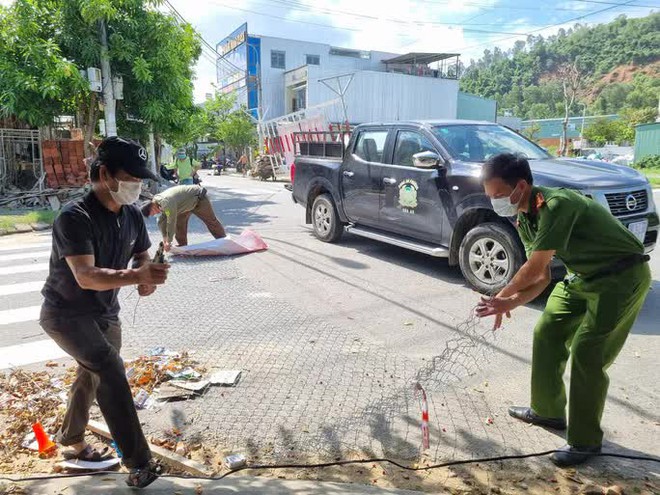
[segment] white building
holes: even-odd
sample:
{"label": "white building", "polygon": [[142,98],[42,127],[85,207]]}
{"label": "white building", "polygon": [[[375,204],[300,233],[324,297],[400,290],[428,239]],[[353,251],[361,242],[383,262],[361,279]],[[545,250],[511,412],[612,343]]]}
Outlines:
{"label": "white building", "polygon": [[339,113],[330,120],[337,122],[347,119],[352,124],[374,121],[457,118],[459,101],[457,76],[459,62],[457,54],[427,54],[413,53],[402,55],[391,53],[340,48],[324,44],[248,34],[246,23],[216,45],[220,56],[217,63],[218,83],[222,92],[235,92],[239,103],[244,105],[258,118],[269,120],[339,98],[338,93],[343,93],[346,116],[340,104]]}

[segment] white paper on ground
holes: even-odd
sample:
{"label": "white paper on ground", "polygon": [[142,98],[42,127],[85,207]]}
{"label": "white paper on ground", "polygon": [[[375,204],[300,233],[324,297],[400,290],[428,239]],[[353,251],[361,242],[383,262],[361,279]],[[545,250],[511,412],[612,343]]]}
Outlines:
{"label": "white paper on ground", "polygon": [[172,247],[171,252],[174,255],[199,256],[226,256],[249,253],[268,249],[266,242],[255,232],[249,229],[244,231],[237,237],[228,236],[224,238],[182,247]]}
{"label": "white paper on ground", "polygon": [[119,464],[121,461],[118,457],[98,462],[94,462],[78,460],[65,460],[58,463],[58,466],[67,469],[90,470],[95,470],[99,471],[103,470],[107,470]]}
{"label": "white paper on ground", "polygon": [[182,380],[170,380],[168,383],[176,387],[195,392],[199,392],[207,388],[210,384],[209,380],[197,381],[197,382]]}
{"label": "white paper on ground", "polygon": [[232,386],[236,384],[240,378],[241,372],[240,370],[221,370],[215,371],[211,370],[213,371],[209,378],[210,383],[214,385],[221,385]]}

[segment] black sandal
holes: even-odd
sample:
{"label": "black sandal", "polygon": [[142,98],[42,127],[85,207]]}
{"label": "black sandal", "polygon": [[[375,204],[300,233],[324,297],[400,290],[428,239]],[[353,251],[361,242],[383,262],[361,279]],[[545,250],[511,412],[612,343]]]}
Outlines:
{"label": "black sandal", "polygon": [[114,456],[109,452],[109,448],[106,447],[100,452],[95,448],[88,444],[84,449],[77,453],[73,450],[65,451],[62,454],[65,460],[79,460],[89,462],[101,462],[112,458]]}

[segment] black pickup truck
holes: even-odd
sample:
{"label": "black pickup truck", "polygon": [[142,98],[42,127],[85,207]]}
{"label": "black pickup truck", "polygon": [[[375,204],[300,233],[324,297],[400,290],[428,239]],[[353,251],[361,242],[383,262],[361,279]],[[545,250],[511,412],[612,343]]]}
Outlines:
{"label": "black pickup truck", "polygon": [[426,121],[385,124],[365,124],[357,126],[350,137],[337,135],[297,135],[297,157],[292,167],[293,200],[306,208],[306,222],[312,224],[316,237],[325,242],[336,242],[345,230],[357,235],[447,259],[450,265],[458,264],[470,285],[481,292],[492,293],[505,285],[525,260],[525,253],[511,219],[502,218],[495,214],[480,182],[481,164],[491,156],[503,152],[519,153],[528,157],[536,185],[575,189],[604,205],[644,243],[647,252],[656,247],[659,225],[651,188],[645,176],[628,167],[593,161],[557,159],[535,144],[510,129],[496,124],[466,121]]}

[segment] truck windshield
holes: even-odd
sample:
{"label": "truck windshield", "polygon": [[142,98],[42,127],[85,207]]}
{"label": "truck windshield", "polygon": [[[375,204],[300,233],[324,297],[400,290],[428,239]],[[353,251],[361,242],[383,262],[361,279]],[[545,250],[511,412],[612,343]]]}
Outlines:
{"label": "truck windshield", "polygon": [[546,159],[550,157],[543,149],[507,128],[498,125],[461,124],[457,125],[434,126],[433,131],[436,136],[455,160],[471,162],[484,162],[494,155],[505,152],[523,155],[529,159]]}

